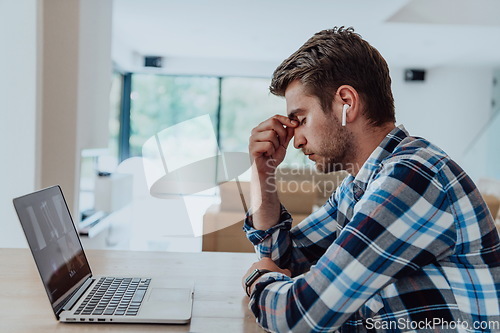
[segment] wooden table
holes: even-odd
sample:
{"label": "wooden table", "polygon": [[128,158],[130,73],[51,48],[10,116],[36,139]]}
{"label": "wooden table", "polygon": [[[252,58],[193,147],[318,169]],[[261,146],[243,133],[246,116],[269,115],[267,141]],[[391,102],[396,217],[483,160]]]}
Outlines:
{"label": "wooden table", "polygon": [[241,277],[256,259],[255,254],[243,253],[222,253],[212,252],[190,253],[155,252],[141,252],[90,250],[86,252],[94,274],[116,276],[118,275],[183,278],[195,280],[195,290],[193,308],[193,316],[190,324],[184,325],[101,324],[93,323],[59,323],[55,318],[30,252],[26,249],[0,249],[0,332],[24,332],[156,332],[263,332],[255,322],[255,318],[248,308],[248,299],[241,286]]}

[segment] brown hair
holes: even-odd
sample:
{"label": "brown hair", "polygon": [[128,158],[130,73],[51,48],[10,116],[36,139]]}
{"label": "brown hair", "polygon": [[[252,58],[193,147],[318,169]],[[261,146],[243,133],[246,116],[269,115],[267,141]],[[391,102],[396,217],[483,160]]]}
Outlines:
{"label": "brown hair", "polygon": [[335,91],[342,85],[351,85],[363,99],[365,107],[363,112],[373,125],[379,126],[387,122],[395,122],[394,101],[391,89],[391,80],[387,63],[377,50],[355,33],[353,28],[335,27],[317,33],[287,59],[274,71],[270,87],[271,93],[284,97],[287,86],[296,79],[300,80],[310,94],[317,96],[324,111],[330,113]]}

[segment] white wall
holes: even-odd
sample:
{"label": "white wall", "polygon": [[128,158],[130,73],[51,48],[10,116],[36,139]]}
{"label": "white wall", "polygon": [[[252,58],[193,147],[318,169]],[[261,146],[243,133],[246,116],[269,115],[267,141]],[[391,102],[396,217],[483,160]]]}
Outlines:
{"label": "white wall", "polygon": [[2,159],[0,165],[0,223],[2,227],[0,234],[0,247],[26,247],[26,242],[12,204],[12,198],[32,191],[35,187],[35,158],[37,94],[36,90],[37,70],[37,0],[0,0],[0,42],[2,46],[0,54],[0,98],[2,102],[0,128],[0,141],[2,145]]}
{"label": "white wall", "polygon": [[110,92],[112,80],[111,44],[112,24],[112,0],[81,0],[80,5],[78,75],[78,138],[77,142],[79,151],[90,148],[107,148],[109,137],[109,126]]}
{"label": "white wall", "polygon": [[[115,33],[112,40],[112,58],[115,65],[120,69],[127,72],[175,75],[196,75],[219,76],[267,77],[270,77],[275,69],[280,63],[280,61],[275,62],[271,61],[254,61],[250,59],[243,59],[239,60],[233,59],[222,59],[208,58],[201,55],[197,58],[181,57],[164,57],[162,68],[152,68],[144,67],[144,55],[140,54],[131,47],[125,40],[121,40],[119,34]],[[157,54],[149,54],[148,55],[154,56]]]}
{"label": "white wall", "polygon": [[89,148],[106,148],[108,143],[109,99],[112,72],[111,61],[111,34],[112,0],[43,0],[43,76],[42,81],[41,152],[40,181],[42,188],[58,184],[62,187],[66,200],[75,220],[79,221],[78,205],[79,201],[80,165],[81,150]]}
{"label": "white wall", "polygon": [[482,128],[492,112],[491,106],[493,69],[486,67],[472,67],[466,68],[450,67],[428,68],[424,82],[404,82],[404,69],[398,68],[391,69],[396,110],[397,124],[403,124],[412,135],[424,137],[440,147],[465,169],[474,180],[482,176],[486,155],[486,146],[479,160],[470,162],[470,156],[465,154],[466,149],[474,138]]}
{"label": "white wall", "polygon": [[0,167],[0,220],[3,228],[0,234],[0,247],[23,247],[27,245],[12,204],[12,198],[28,193],[40,188],[56,184],[62,184],[71,209],[76,212],[78,195],[80,152],[83,148],[106,147],[108,134],[109,92],[111,81],[111,26],[112,0],[0,0],[0,79],[0,98],[2,102],[0,128],[3,155]]}
{"label": "white wall", "polygon": [[[481,178],[500,180],[500,69],[496,69],[493,73],[495,84],[492,84],[492,97],[491,108],[492,112],[489,119],[481,119],[483,126],[478,134],[474,139],[474,144],[467,147],[467,151],[464,160],[465,170],[472,170],[471,175],[474,179],[478,180]],[[486,183],[494,184],[490,180],[481,182],[482,185]]]}
{"label": "white wall", "polygon": [[115,64],[122,70],[135,73],[141,73],[175,75],[195,75],[218,76],[266,77],[270,77],[275,69],[280,62],[241,60],[227,59],[193,58],[169,57],[163,58],[163,68],[152,68],[144,67],[144,56],[133,52],[126,44],[114,39],[112,53]]}

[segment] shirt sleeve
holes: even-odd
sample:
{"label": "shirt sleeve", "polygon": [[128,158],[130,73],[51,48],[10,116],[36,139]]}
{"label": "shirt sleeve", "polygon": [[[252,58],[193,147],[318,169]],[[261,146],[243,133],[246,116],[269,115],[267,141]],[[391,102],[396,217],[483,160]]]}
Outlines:
{"label": "shirt sleeve", "polygon": [[456,238],[453,216],[450,212],[447,195],[439,180],[438,175],[411,162],[401,161],[384,166],[368,187],[360,200],[355,204],[352,218],[317,263],[305,274],[291,278],[269,274],[260,278],[256,283],[250,302],[250,306],[258,321],[263,327],[272,331],[331,331],[336,329],[346,321],[368,300],[381,289],[398,279],[418,271],[422,267],[452,253]]}
{"label": "shirt sleeve", "polygon": [[266,257],[270,257],[279,267],[290,269],[294,276],[309,270],[325,252],[328,247],[332,244],[336,236],[336,224],[335,220],[338,208],[333,194],[323,206],[300,223],[296,227],[292,228],[292,217],[287,211],[285,207],[281,205],[280,221],[274,226],[267,230],[257,230],[253,228],[252,215],[248,214],[245,220],[244,229],[248,238],[254,245],[259,258]]}

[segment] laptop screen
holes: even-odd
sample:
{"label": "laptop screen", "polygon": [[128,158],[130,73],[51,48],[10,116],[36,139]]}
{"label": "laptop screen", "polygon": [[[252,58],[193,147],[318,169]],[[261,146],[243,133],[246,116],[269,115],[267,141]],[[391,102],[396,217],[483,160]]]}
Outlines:
{"label": "laptop screen", "polygon": [[57,317],[57,311],[62,305],[62,301],[91,274],[90,268],[65,201],[59,186],[55,186],[14,199],[14,205],[33,255],[47,293]]}

